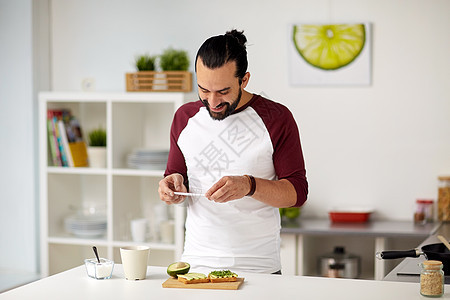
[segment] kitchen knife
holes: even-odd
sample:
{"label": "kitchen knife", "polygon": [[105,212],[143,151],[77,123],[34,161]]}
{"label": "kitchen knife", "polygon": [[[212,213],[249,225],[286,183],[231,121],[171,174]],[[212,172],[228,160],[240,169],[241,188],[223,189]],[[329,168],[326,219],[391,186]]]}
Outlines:
{"label": "kitchen knife", "polygon": [[190,196],[202,197],[206,196],[204,194],[196,193],[188,193],[178,192],[174,192],[175,195]]}

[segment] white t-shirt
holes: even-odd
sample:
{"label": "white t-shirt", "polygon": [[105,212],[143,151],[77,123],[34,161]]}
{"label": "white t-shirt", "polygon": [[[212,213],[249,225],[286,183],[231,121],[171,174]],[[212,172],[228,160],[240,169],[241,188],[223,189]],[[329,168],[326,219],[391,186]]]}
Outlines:
{"label": "white t-shirt", "polygon": [[[298,131],[291,114],[284,106],[255,95],[247,105],[221,121],[213,120],[200,101],[186,104],[178,110],[173,122],[171,134],[171,147],[166,175],[176,172],[184,176],[190,192],[197,193],[204,193],[223,176],[251,174],[255,177],[273,180],[292,177],[304,177],[290,180],[293,182],[303,182],[307,186]],[[204,197],[189,197],[187,202],[186,237],[182,260],[190,263],[192,270],[206,273],[213,269],[228,269],[236,271],[271,273],[281,270],[280,255],[280,217],[278,208],[272,207],[250,197],[246,197],[225,203],[217,203]],[[274,157],[276,147],[281,149],[289,147],[287,155],[296,154],[296,158],[287,164],[286,160],[278,164],[281,171],[277,173]],[[286,145],[274,144],[274,135],[278,141],[287,139]],[[274,119],[281,111],[282,119]],[[275,129],[270,133],[267,125],[271,126]],[[303,199],[298,200],[302,204],[306,199],[306,192]],[[301,190],[305,190],[305,186],[299,185]]]}

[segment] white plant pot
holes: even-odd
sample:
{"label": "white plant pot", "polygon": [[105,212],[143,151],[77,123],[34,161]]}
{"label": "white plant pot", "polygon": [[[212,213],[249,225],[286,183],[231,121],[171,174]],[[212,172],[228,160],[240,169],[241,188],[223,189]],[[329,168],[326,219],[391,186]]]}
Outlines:
{"label": "white plant pot", "polygon": [[89,166],[92,168],[106,168],[106,147],[88,147],[88,152]]}

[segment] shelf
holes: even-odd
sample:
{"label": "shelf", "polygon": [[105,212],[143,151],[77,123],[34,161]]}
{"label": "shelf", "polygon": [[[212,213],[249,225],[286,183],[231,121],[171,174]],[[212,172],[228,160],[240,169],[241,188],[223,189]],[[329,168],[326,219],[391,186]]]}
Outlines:
{"label": "shelf", "polygon": [[68,237],[61,236],[55,237],[57,236],[53,236],[48,238],[48,243],[53,244],[77,245],[82,245],[91,246],[95,245],[102,246],[107,246],[108,242],[106,238],[99,238],[93,239],[81,238],[66,236]]}
{"label": "shelf", "polygon": [[108,175],[111,171],[112,175],[133,176],[158,176],[162,177],[165,171],[166,170],[151,170],[137,169],[121,168],[109,170],[109,169],[90,168],[80,167],[60,167],[49,166],[47,169],[47,173],[52,174],[64,174],[97,175]]}
{"label": "shelf", "polygon": [[107,170],[107,169],[94,168],[76,167],[59,167],[49,166],[51,167],[47,167],[47,173],[52,174],[75,174],[96,175],[106,175],[108,171]]}
{"label": "shelf", "polygon": [[138,102],[146,103],[150,102],[155,103],[174,103],[183,102],[186,97],[185,93],[172,92],[162,93],[140,92],[136,92],[130,93],[126,92],[122,93],[110,92],[60,92],[41,92],[39,96],[49,102],[82,102],[86,103],[103,101],[102,102],[110,101],[113,102],[125,102],[129,103]]}
{"label": "shelf", "polygon": [[[183,249],[185,209],[181,206],[168,206],[159,199],[158,186],[165,170],[149,170],[128,168],[126,157],[136,149],[169,150],[170,129],[174,113],[184,102],[187,95],[183,93],[125,93],[45,92],[39,94],[39,137],[41,248],[41,270],[44,277],[80,264],[84,259],[92,256],[92,246],[101,247],[102,256],[120,262],[120,247],[146,244],[152,249],[151,264],[167,264],[180,258]],[[99,127],[105,128],[107,133],[106,168],[74,167],[54,166],[48,148],[47,109],[58,110],[69,109],[79,122],[85,139],[88,132]],[[107,230],[103,237],[83,238],[75,236],[65,231],[64,219],[80,210],[94,207],[106,214]],[[149,221],[147,238],[149,242],[139,243],[131,242],[130,223],[131,219],[143,217]],[[174,243],[169,244],[158,242],[162,239],[159,229],[160,223],[168,219],[174,220]]]}
{"label": "shelf", "polygon": [[94,246],[92,245],[101,246],[107,246],[111,245],[115,247],[123,247],[132,246],[145,245],[149,247],[154,250],[167,250],[174,251],[176,246],[173,244],[169,244],[154,242],[139,242],[139,243],[131,241],[114,241],[110,242],[105,238],[98,238],[94,239],[71,237],[67,236],[67,237],[62,236],[60,237],[50,237],[46,240],[51,244],[72,245],[77,245]]}
{"label": "shelf", "polygon": [[118,247],[136,246],[141,245],[145,245],[149,247],[154,250],[171,250],[171,251],[175,250],[176,245],[172,244],[168,244],[151,242],[138,242],[140,243],[129,241],[113,241],[113,246]]}
{"label": "shelf", "polygon": [[162,178],[165,171],[166,170],[152,170],[132,169],[127,169],[123,168],[125,169],[113,169],[112,172],[113,175],[130,176],[151,176],[158,177],[158,176]]}

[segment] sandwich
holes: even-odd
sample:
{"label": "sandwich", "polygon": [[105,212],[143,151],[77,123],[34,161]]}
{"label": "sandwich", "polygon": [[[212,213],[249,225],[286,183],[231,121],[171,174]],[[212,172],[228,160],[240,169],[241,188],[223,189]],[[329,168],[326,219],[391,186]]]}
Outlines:
{"label": "sandwich", "polygon": [[208,277],[210,281],[210,282],[214,283],[223,282],[232,282],[237,281],[238,274],[232,272],[229,270],[222,270],[220,271],[213,271],[209,273]]}
{"label": "sandwich", "polygon": [[229,282],[233,282],[237,281],[238,274],[234,273],[229,270],[222,270],[220,271],[213,271],[208,274],[208,276],[202,273],[195,273],[177,274],[178,280],[179,281],[185,284],[207,283],[212,282],[210,283]]}
{"label": "sandwich", "polygon": [[178,281],[182,282],[186,284],[204,283],[208,283],[210,280],[205,274],[199,273],[188,273],[184,274],[179,274],[177,275],[178,279]]}

